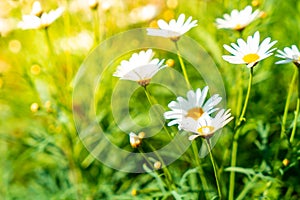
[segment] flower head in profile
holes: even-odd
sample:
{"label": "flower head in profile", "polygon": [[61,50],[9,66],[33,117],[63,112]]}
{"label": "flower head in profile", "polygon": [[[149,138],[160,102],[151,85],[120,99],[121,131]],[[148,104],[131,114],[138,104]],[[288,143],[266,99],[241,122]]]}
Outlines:
{"label": "flower head in profile", "polygon": [[152,77],[160,70],[166,67],[167,66],[163,65],[164,60],[160,60],[156,58],[154,60],[153,58],[154,54],[151,48],[146,51],[141,51],[138,53],[134,53],[129,60],[125,60],[121,61],[121,63],[117,68],[116,72],[112,75],[114,76],[124,80],[130,80],[135,81],[139,84],[144,87],[148,85],[149,84]]}
{"label": "flower head in profile", "polygon": [[182,97],[177,97],[177,101],[174,101],[170,102],[168,106],[171,110],[164,113],[164,117],[167,119],[171,119],[173,120],[168,123],[168,127],[173,125],[178,124],[178,129],[181,130],[182,128],[182,123],[184,119],[189,118],[194,119],[192,120],[196,121],[205,113],[210,114],[219,109],[214,107],[220,102],[222,98],[217,94],[216,94],[212,96],[206,101],[205,101],[208,91],[208,86],[205,86],[202,91],[199,87],[196,91],[191,90],[187,92],[187,100]]}
{"label": "flower head in profile", "polygon": [[292,62],[298,67],[300,66],[300,53],[296,45],[292,45],[291,48],[287,47],[284,48],[283,51],[279,50],[277,52],[279,53],[274,56],[276,56],[283,59],[283,60],[278,61],[274,64],[284,64]]}
{"label": "flower head in profile", "polygon": [[188,31],[192,28],[196,26],[197,26],[197,20],[193,20],[192,22],[192,17],[190,16],[185,22],[185,15],[181,13],[177,20],[173,19],[168,23],[165,21],[161,19],[157,22],[159,29],[148,28],[147,30],[147,34],[153,36],[158,36],[162,37],[169,38],[174,41],[177,41],[180,37],[182,35]]}
{"label": "flower head in profile", "polygon": [[234,118],[231,116],[230,109],[229,109],[225,111],[225,109],[221,109],[216,115],[216,116],[212,118],[211,116],[206,113],[203,114],[198,120],[194,120],[191,118],[187,118],[183,120],[182,125],[182,129],[186,131],[193,132],[194,134],[189,137],[189,140],[193,140],[200,136],[206,139],[208,139],[213,136],[214,133],[225,126],[227,124]]}
{"label": "flower head in profile", "polygon": [[33,4],[31,13],[28,15],[23,15],[22,17],[22,21],[18,23],[18,27],[24,30],[31,29],[38,29],[45,28],[49,27],[52,23],[62,15],[64,11],[64,7],[60,7],[55,10],[50,11],[49,13],[43,12],[42,8],[39,2],[37,1]]}
{"label": "flower head in profile", "polygon": [[239,11],[235,9],[229,14],[225,14],[223,15],[223,19],[221,18],[217,18],[216,21],[217,28],[222,29],[231,29],[239,31],[241,31],[248,25],[260,16],[260,11],[258,10],[254,10],[256,11],[252,12],[252,7],[250,6],[248,6],[243,9],[244,10]]}
{"label": "flower head in profile", "polygon": [[231,43],[231,48],[230,46],[225,44],[223,46],[226,50],[232,54],[233,55],[222,55],[223,59],[233,64],[246,64],[248,68],[254,67],[258,62],[272,55],[273,54],[272,52],[277,48],[269,49],[278,41],[272,41],[271,43],[271,38],[269,37],[263,40],[261,44],[259,44],[260,40],[260,35],[258,31],[252,36],[248,36],[247,41],[245,41],[241,38],[237,40],[237,44],[233,43]]}
{"label": "flower head in profile", "polygon": [[91,9],[97,9],[99,3],[98,0],[88,0],[88,4]]}

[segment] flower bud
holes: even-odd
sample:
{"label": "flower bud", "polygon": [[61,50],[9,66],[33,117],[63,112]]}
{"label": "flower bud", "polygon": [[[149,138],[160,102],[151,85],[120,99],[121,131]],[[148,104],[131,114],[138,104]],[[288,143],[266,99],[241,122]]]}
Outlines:
{"label": "flower bud", "polygon": [[154,164],[154,168],[156,169],[160,169],[162,165],[160,161],[156,161]]}
{"label": "flower bud", "polygon": [[34,113],[38,111],[40,107],[39,107],[38,103],[32,103],[30,107],[31,111]]}
{"label": "flower bud", "polygon": [[141,145],[142,139],[134,133],[132,131],[129,135],[130,144],[132,147],[133,148],[137,148]]}

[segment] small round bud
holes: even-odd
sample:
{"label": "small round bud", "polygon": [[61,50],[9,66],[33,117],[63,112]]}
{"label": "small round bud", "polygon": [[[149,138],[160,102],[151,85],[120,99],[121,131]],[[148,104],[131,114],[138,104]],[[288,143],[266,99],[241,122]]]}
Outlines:
{"label": "small round bud", "polygon": [[41,69],[39,65],[37,64],[33,64],[35,65],[32,65],[30,70],[33,75],[38,75],[40,73]]}
{"label": "small round bud", "polygon": [[175,63],[176,62],[172,59],[169,59],[166,61],[166,65],[169,67],[173,67]]}
{"label": "small round bud", "polygon": [[285,167],[288,166],[290,161],[289,160],[285,158],[282,162],[282,163]]}
{"label": "small round bud", "polygon": [[51,101],[47,100],[49,101],[46,101],[44,105],[45,107],[47,112],[51,112],[52,110],[51,105]]}
{"label": "small round bud", "polygon": [[38,103],[32,103],[30,107],[31,111],[34,113],[38,111],[40,107],[39,107]]}
{"label": "small round bud", "polygon": [[251,3],[253,7],[256,7],[260,5],[260,2],[257,0],[253,0]]}
{"label": "small round bud", "polygon": [[145,132],[140,132],[138,135],[139,138],[142,139],[145,137]]}
{"label": "small round bud", "polygon": [[132,197],[133,196],[136,196],[137,194],[137,190],[135,189],[134,188],[131,192]]}
{"label": "small round bud", "polygon": [[160,169],[162,165],[160,161],[156,161],[154,164],[154,168],[156,169]]}

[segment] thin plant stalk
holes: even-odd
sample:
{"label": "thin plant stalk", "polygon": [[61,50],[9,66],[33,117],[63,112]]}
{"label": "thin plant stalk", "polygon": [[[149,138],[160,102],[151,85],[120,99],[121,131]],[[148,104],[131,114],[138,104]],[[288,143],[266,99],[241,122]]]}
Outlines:
{"label": "thin plant stalk", "polygon": [[177,41],[174,41],[177,53],[177,54],[181,67],[186,83],[189,89],[190,87],[191,89],[191,85],[186,71],[186,68],[180,53]]}
{"label": "thin plant stalk", "polygon": [[298,93],[297,104],[295,114],[294,122],[292,132],[290,138],[290,142],[292,145],[294,138],[297,126],[298,117],[299,113],[300,99],[300,67],[297,66],[298,74]]}
{"label": "thin plant stalk", "polygon": [[198,167],[199,176],[203,187],[203,189],[206,199],[210,199],[210,197],[208,193],[209,189],[207,181],[205,176],[204,175],[204,171],[201,165],[200,158],[199,160],[198,150],[196,142],[192,142],[192,148],[195,158],[196,164]]}
{"label": "thin plant stalk", "polygon": [[216,182],[219,198],[220,200],[222,199],[222,195],[219,182],[218,177],[217,167],[216,166],[213,155],[212,154],[212,149],[210,144],[209,139],[206,138],[204,139],[209,151],[210,157],[212,164],[214,172]]}
{"label": "thin plant stalk", "polygon": [[251,67],[250,70],[250,74],[249,79],[247,92],[244,103],[241,115],[240,114],[239,120],[235,128],[235,129],[239,128],[239,127],[244,120],[245,122],[245,118],[244,117],[246,112],[249,99],[250,95],[251,89],[253,78],[253,67]]}
{"label": "thin plant stalk", "polygon": [[100,40],[100,30],[99,32],[100,23],[98,11],[98,9],[93,9],[94,21],[94,44],[98,44],[98,43]]}
{"label": "thin plant stalk", "polygon": [[286,123],[290,101],[293,91],[293,86],[294,86],[297,75],[297,68],[296,68],[290,83],[286,101],[284,111],[283,118],[282,116],[281,131],[280,138],[282,139],[284,137],[286,129]]}
{"label": "thin plant stalk", "polygon": [[300,100],[298,97],[297,100],[297,104],[295,112],[294,122],[293,127],[290,138],[290,140],[289,140],[292,145],[294,138],[297,126],[298,117],[299,113],[299,108]]}
{"label": "thin plant stalk", "polygon": [[169,184],[170,184],[169,188],[172,189],[173,189],[177,190],[177,188],[173,181],[171,174],[169,171],[162,158],[156,150],[150,143],[146,143],[151,149],[155,154],[159,160],[162,164],[162,169],[166,177],[166,180],[167,178]]}
{"label": "thin plant stalk", "polygon": [[[239,119],[235,126],[234,131],[235,129],[235,134],[233,140],[232,150],[231,157],[231,167],[235,167],[236,165],[237,156],[238,142],[239,135],[241,130],[240,127],[243,121],[245,121],[245,119],[244,117],[246,112],[249,99],[250,95],[253,78],[253,66],[252,68],[251,66],[250,71],[248,86],[247,93],[245,98],[243,107],[240,117],[239,115]],[[235,172],[233,171],[230,172],[229,187],[229,200],[233,200],[234,198],[235,179]]]}
{"label": "thin plant stalk", "polygon": [[47,45],[48,45],[48,49],[50,56],[51,57],[54,53],[53,47],[50,39],[49,34],[48,27],[47,27],[45,28],[44,29],[45,34]]}
{"label": "thin plant stalk", "polygon": [[[141,150],[143,149],[139,147],[138,150],[142,155],[146,161],[153,170],[156,174],[157,173],[153,166],[153,165],[149,159],[145,154],[143,150]],[[166,191],[164,187],[162,185],[161,189],[164,194],[166,193]],[[161,175],[160,177],[158,173],[157,176],[160,180],[162,182],[164,181],[161,179]]]}
{"label": "thin plant stalk", "polygon": [[[149,91],[148,92],[147,86],[145,86],[143,87],[148,100],[149,104],[152,106],[157,103],[156,99],[152,97],[152,96]],[[171,134],[166,127],[163,121],[161,119],[160,121],[161,125],[162,125],[164,130],[172,141],[173,138]],[[160,115],[158,111],[155,108],[155,113],[158,117]],[[180,145],[179,147],[177,143],[176,145],[175,145],[178,150],[180,151],[181,147],[180,149]]]}
{"label": "thin plant stalk", "polygon": [[[147,88],[147,86],[143,87],[148,100],[150,105],[152,106],[154,105],[153,100],[156,104],[156,100],[152,98],[151,94],[150,93]],[[172,140],[172,138],[171,135],[165,126],[163,121],[160,120],[161,123],[165,131],[169,136]],[[156,115],[157,114],[159,116],[158,110],[157,112],[155,108]]]}

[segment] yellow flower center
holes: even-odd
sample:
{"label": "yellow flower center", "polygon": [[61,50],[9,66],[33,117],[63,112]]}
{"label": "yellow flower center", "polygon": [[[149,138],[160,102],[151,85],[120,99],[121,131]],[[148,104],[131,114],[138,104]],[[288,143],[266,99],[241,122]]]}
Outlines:
{"label": "yellow flower center", "polygon": [[255,54],[248,54],[244,56],[243,59],[246,63],[251,63],[257,61],[259,59],[259,55]]}
{"label": "yellow flower center", "polygon": [[203,109],[199,107],[194,107],[196,108],[189,109],[187,114],[186,117],[190,117],[194,119],[195,120],[199,119],[202,115],[204,113]]}
{"label": "yellow flower center", "polygon": [[146,85],[150,85],[149,84],[151,80],[152,79],[147,79],[143,80],[140,80],[136,82],[143,87],[148,86]]}
{"label": "yellow flower center", "polygon": [[240,24],[237,24],[234,28],[234,30],[240,31],[244,29],[245,27]]}
{"label": "yellow flower center", "polygon": [[197,131],[201,136],[206,136],[211,134],[214,129],[214,127],[210,126],[204,126],[200,127]]}

